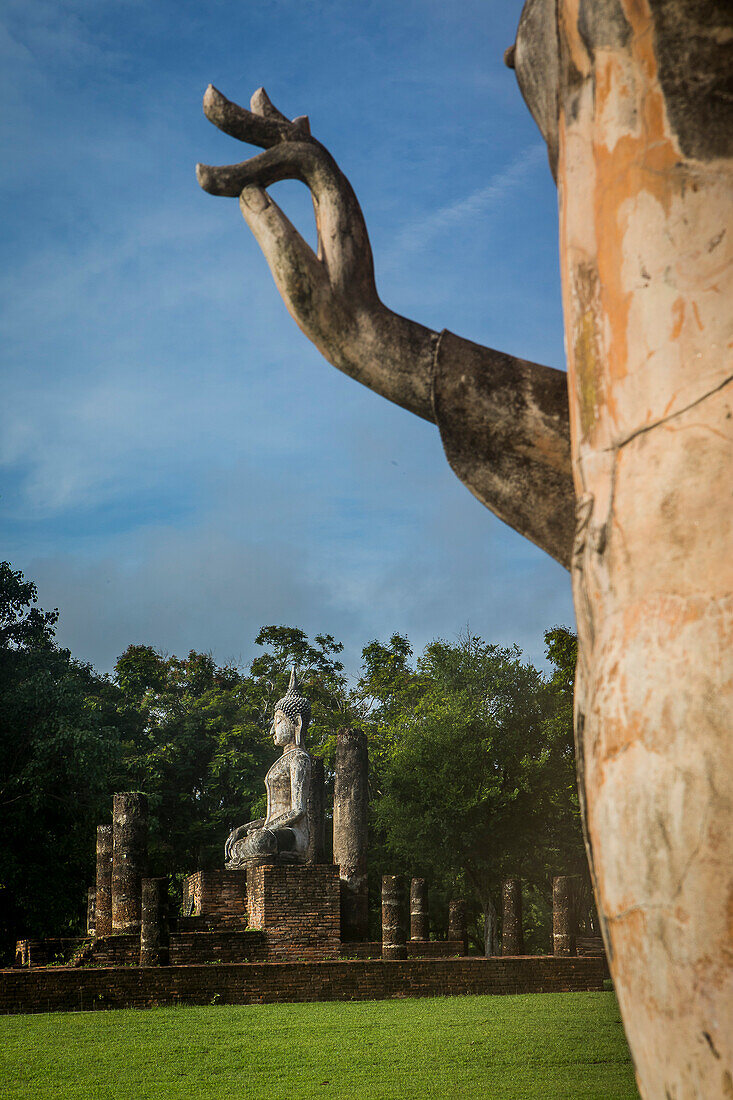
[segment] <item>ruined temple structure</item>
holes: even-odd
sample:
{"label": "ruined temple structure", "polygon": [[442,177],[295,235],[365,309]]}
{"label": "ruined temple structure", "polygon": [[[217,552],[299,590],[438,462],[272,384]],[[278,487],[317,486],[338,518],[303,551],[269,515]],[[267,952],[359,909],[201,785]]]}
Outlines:
{"label": "ruined temple structure", "polygon": [[[368,760],[364,736],[348,729],[339,735],[335,791],[335,847],[339,863],[323,863],[323,781],[304,746],[310,710],[293,673],[288,693],[276,705],[271,734],[283,752],[267,774],[268,809],[265,817],[232,830],[226,844],[223,870],[199,871],[184,880],[181,916],[169,915],[167,880],[147,874],[147,800],[142,792],[122,792],[113,797],[113,823],[98,826],[96,881],[87,898],[88,939],[19,943],[15,970],[0,975],[0,1013],[188,1002],[199,1003],[299,1000],[602,988],[606,960],[553,958],[467,959],[466,902],[456,899],[450,905],[448,939],[431,939],[426,880],[414,878],[409,891],[402,875],[386,875],[382,881],[382,942],[367,941],[366,853]],[[67,966],[44,967],[65,957]]]}
{"label": "ruined temple structure", "polygon": [[[238,165],[197,167],[198,182],[210,194],[237,198],[242,215],[263,251],[288,310],[331,364],[438,428],[448,463],[480,502],[571,571],[579,641],[575,696],[576,755],[589,865],[617,994],[643,1098],[733,1096],[733,720],[733,409],[733,4],[728,0],[526,0],[507,62],[547,145],[550,170],[557,184],[567,374],[405,319],[378,298],[367,228],[354,191],[328,150],[311,133],[307,116],[289,120],[259,88],[246,111],[209,86],[204,98],[204,114],[224,133],[265,150]],[[313,193],[319,247],[313,252],[266,190],[281,179],[300,179]]]}

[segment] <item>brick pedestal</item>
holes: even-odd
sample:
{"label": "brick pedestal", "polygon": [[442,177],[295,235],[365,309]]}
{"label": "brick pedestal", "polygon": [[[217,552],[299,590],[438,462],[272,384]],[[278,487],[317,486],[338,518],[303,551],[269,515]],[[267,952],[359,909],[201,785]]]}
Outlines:
{"label": "brick pedestal", "polygon": [[270,958],[317,960],[337,957],[340,949],[340,892],[339,869],[336,865],[257,866],[247,870],[247,886],[249,927],[266,932]]}

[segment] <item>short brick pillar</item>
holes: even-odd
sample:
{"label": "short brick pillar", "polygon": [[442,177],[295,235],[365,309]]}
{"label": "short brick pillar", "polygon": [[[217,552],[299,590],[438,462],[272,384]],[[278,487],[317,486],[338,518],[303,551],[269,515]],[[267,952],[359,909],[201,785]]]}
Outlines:
{"label": "short brick pillar", "polygon": [[524,954],[522,918],[522,906],[521,883],[518,878],[511,878],[504,881],[502,891],[503,910],[502,915],[502,956],[516,956]]}
{"label": "short brick pillar", "polygon": [[155,966],[166,965],[169,960],[168,895],[167,879],[161,878],[142,878],[141,901],[140,951],[140,966]]}
{"label": "short brick pillar", "polygon": [[410,939],[414,941],[424,941],[429,940],[429,921],[428,890],[426,880],[422,878],[413,878],[411,882],[410,895]]}
{"label": "short brick pillar", "polygon": [[210,917],[213,923],[224,925],[231,928],[244,930],[248,922],[247,903],[247,870],[198,871],[183,880],[182,916]]}
{"label": "short brick pillar", "polygon": [[572,890],[573,878],[569,876],[558,876],[553,879],[553,952],[555,956],[576,956],[576,934],[572,901]]}
{"label": "short brick pillar", "polygon": [[407,903],[404,877],[400,875],[387,875],[382,877],[382,957],[390,959],[407,959]]}
{"label": "short brick pillar", "polygon": [[467,933],[467,906],[465,900],[461,899],[450,900],[449,907],[448,940],[461,941],[463,947],[463,954],[467,953],[468,936]]}
{"label": "short brick pillar", "polygon": [[268,864],[247,868],[247,900],[250,928],[266,932],[269,959],[299,959],[314,961],[336,958],[340,951],[340,888],[338,867],[329,864],[309,865],[294,864],[282,866]]}
{"label": "short brick pillar", "polygon": [[96,887],[89,887],[87,893],[86,931],[88,936],[95,936],[96,914],[95,909],[96,891]]}
{"label": "short brick pillar", "polygon": [[141,916],[141,891],[142,879],[147,870],[147,853],[148,805],[146,796],[139,792],[115,793],[113,801],[112,909],[112,933],[127,933],[139,931]]}
{"label": "short brick pillar", "polygon": [[341,884],[341,937],[344,942],[368,940],[368,894],[367,871],[368,836],[368,752],[366,736],[361,730],[341,729],[337,736],[334,787],[333,830],[333,860],[339,865]]}
{"label": "short brick pillar", "polygon": [[97,827],[96,848],[96,885],[95,908],[95,937],[109,936],[112,931],[112,874],[113,832],[112,825],[101,825]]}

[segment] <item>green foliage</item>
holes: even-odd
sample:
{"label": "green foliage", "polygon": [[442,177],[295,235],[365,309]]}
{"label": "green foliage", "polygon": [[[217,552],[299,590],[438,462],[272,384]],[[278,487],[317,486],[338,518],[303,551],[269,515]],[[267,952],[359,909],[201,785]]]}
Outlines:
{"label": "green foliage", "polygon": [[547,895],[552,874],[571,873],[584,858],[574,778],[572,744],[572,688],[568,702],[564,672],[573,637],[557,629],[551,633],[556,670],[549,683],[513,649],[502,649],[467,634],[455,646],[439,641],[430,644],[411,669],[407,641],[396,636],[387,647],[374,643],[365,651],[366,672],[359,687],[373,698],[370,743],[378,741],[377,768],[382,791],[374,812],[387,851],[406,873],[428,876],[444,897],[463,890],[477,907],[487,949],[495,949],[496,913],[501,883],[508,875],[519,875],[527,885],[530,939],[547,937],[549,909],[533,904],[532,888]]}
{"label": "green foliage", "polygon": [[109,812],[108,795],[110,773],[119,757],[116,731],[105,722],[101,712],[87,705],[87,697],[102,686],[91,667],[74,660],[68,652],[54,644],[54,628],[58,615],[35,607],[36,591],[34,584],[23,581],[22,574],[3,562],[0,566],[0,914],[0,951],[6,954],[19,934],[41,935],[75,930],[84,912],[86,890],[93,865],[96,824]]}
{"label": "green foliage", "polygon": [[64,1100],[136,1100],[152,1096],[190,1100],[229,1100],[234,1096],[253,1100],[337,1098],[341,1100],[417,1100],[485,1097],[498,1100],[638,1100],[631,1061],[613,993],[572,993],[413,999],[370,1002],[163,1008],[146,1010],[71,1013],[0,1018],[0,1068],[6,1100],[42,1100],[63,1095]]}

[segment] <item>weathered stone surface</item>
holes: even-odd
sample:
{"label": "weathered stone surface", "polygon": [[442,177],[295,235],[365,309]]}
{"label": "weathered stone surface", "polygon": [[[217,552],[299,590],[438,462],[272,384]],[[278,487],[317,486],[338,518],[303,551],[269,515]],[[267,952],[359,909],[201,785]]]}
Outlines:
{"label": "weathered stone surface", "polygon": [[311,794],[312,760],[304,746],[311,712],[310,703],[300,692],[296,672],[293,668],[287,694],[275,704],[271,733],[275,744],[283,749],[283,753],[270,768],[265,779],[267,794],[267,813],[265,818],[249,822],[232,830],[225,844],[225,867],[229,870],[244,870],[257,864],[302,863],[307,860],[311,842],[311,813],[313,809]]}
{"label": "weathered stone surface", "polygon": [[410,895],[410,939],[416,941],[429,940],[430,930],[428,895],[428,888],[425,878],[413,878],[411,882]]}
{"label": "weathered stone surface", "polygon": [[366,940],[368,936],[368,900],[367,877],[368,833],[368,753],[366,737],[360,730],[344,729],[337,734],[334,793],[333,832],[334,862],[339,865],[341,884],[341,917],[342,941]]}
{"label": "weathered stone surface", "polygon": [[140,947],[139,963],[141,967],[166,965],[169,960],[168,891],[166,878],[143,878],[142,884]]}
{"label": "weathered stone surface", "polygon": [[407,959],[407,929],[408,923],[405,881],[403,875],[387,875],[382,877],[382,954],[385,959]]}
{"label": "weathered stone surface", "polygon": [[95,936],[106,936],[112,933],[112,869],[113,847],[113,825],[99,825],[97,829],[96,852],[95,926]]}
{"label": "weathered stone surface", "polygon": [[449,904],[448,939],[460,941],[463,945],[463,950],[466,954],[468,941],[467,928],[467,906],[465,900],[461,899],[452,899]]}
{"label": "weathered stone surface", "polygon": [[521,883],[518,878],[509,878],[503,883],[502,892],[503,909],[502,914],[502,956],[515,956],[524,954]]}
{"label": "weathered stone surface", "polygon": [[112,891],[112,933],[136,932],[140,929],[142,880],[147,870],[148,805],[146,796],[139,792],[126,792],[113,795],[113,818]]}
{"label": "weathered stone surface", "polygon": [[311,757],[311,781],[308,806],[309,824],[309,840],[306,857],[306,863],[323,863],[325,859],[325,785],[323,760],[318,757]]}
{"label": "weathered stone surface", "polygon": [[574,956],[576,952],[576,933],[573,902],[573,878],[569,876],[558,876],[553,879],[553,953],[557,956]]}

